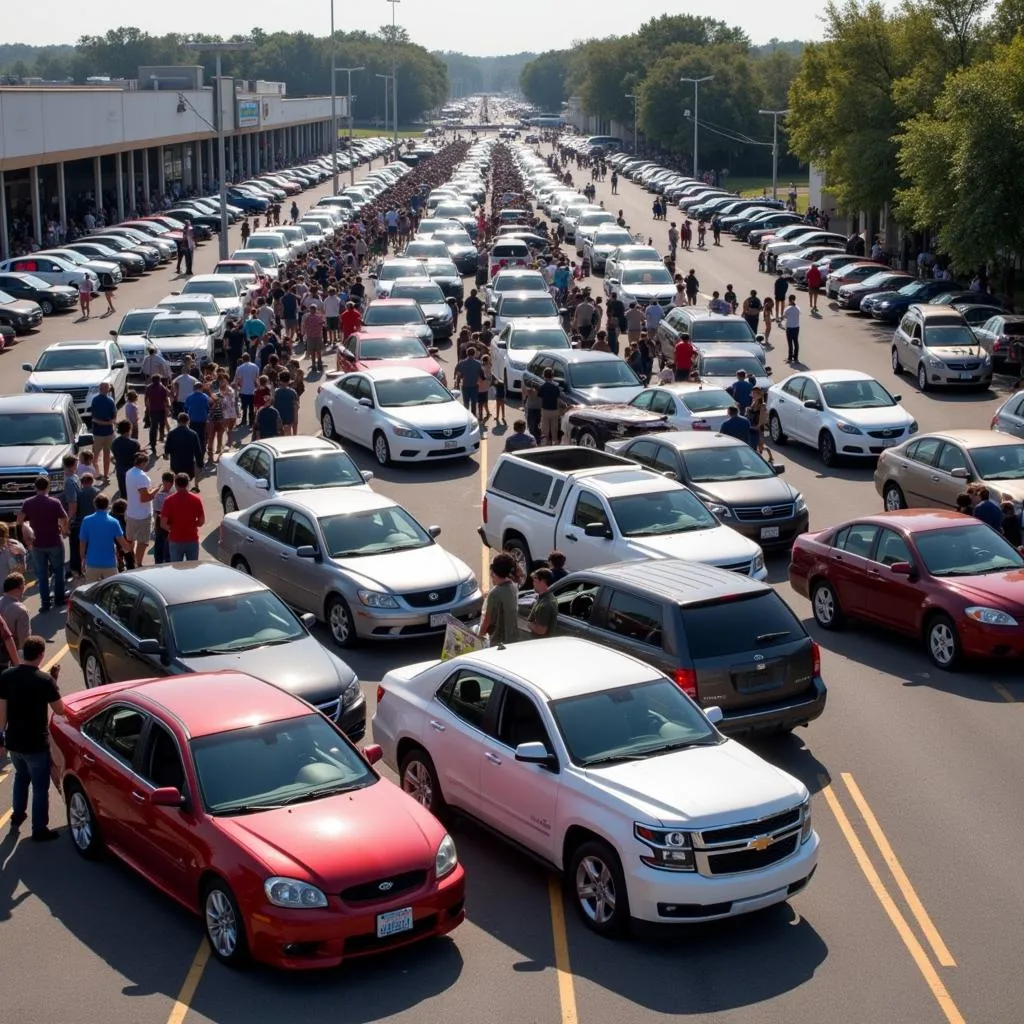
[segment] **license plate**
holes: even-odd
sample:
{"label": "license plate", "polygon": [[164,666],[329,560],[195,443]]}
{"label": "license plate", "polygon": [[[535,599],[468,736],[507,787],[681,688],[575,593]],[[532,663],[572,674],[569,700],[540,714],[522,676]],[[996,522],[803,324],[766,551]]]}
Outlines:
{"label": "license plate", "polygon": [[454,440],[448,440],[443,442],[443,449],[454,449],[458,447],[458,442]]}
{"label": "license plate", "polygon": [[779,526],[769,526],[767,527],[762,527],[760,531],[760,536],[762,540],[769,539],[774,539],[779,537]]}
{"label": "license plate", "polygon": [[439,613],[437,614],[431,614],[429,618],[429,626],[432,628],[438,628],[446,625],[447,619],[447,613]]}
{"label": "license plate", "polygon": [[407,931],[413,930],[413,909],[409,907],[377,915],[376,930],[378,938],[383,938]]}
{"label": "license plate", "polygon": [[968,371],[969,372],[960,372],[958,375],[959,379],[964,380],[970,380],[976,375],[972,372]]}

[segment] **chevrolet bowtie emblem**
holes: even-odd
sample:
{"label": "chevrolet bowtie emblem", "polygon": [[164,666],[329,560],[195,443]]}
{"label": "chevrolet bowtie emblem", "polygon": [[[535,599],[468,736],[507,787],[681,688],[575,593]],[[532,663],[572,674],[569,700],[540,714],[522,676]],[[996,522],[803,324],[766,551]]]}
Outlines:
{"label": "chevrolet bowtie emblem", "polygon": [[775,839],[770,836],[762,836],[754,839],[749,842],[747,848],[753,850],[760,852],[765,850],[775,843]]}

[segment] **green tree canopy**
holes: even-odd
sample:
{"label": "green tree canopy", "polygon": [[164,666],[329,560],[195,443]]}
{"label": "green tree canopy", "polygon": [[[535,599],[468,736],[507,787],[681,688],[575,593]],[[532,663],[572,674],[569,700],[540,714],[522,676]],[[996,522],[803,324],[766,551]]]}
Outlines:
{"label": "green tree canopy", "polygon": [[569,51],[562,50],[544,53],[524,66],[519,77],[519,84],[523,93],[529,101],[544,110],[558,112],[567,98],[566,83],[569,71],[570,59]]}

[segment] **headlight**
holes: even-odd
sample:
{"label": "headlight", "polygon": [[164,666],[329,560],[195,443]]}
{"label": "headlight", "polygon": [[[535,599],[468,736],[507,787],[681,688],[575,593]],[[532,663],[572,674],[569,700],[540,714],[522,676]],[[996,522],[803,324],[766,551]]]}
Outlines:
{"label": "headlight", "polygon": [[987,352],[983,356],[983,364],[987,364],[991,362],[991,357]]}
{"label": "headlight", "polygon": [[392,426],[392,431],[396,436],[410,438],[421,438],[422,436],[421,432],[413,428],[404,427],[395,425],[396,426]]}
{"label": "headlight", "polygon": [[794,510],[795,514],[802,513],[807,508],[804,496],[800,492],[796,496],[794,503]]}
{"label": "headlight", "polygon": [[925,360],[928,365],[934,368],[940,368],[944,366],[943,361],[933,356],[928,355]]}
{"label": "headlight", "polygon": [[753,572],[756,573],[761,571],[765,568],[765,564],[763,552],[759,551],[755,556],[753,560]]}
{"label": "headlight", "polygon": [[343,707],[347,708],[352,706],[358,699],[361,693],[360,684],[358,677],[354,677],[350,683],[343,690],[340,697]]}
{"label": "headlight", "polygon": [[358,596],[360,601],[368,607],[375,608],[397,609],[399,606],[395,598],[389,594],[377,591],[361,589],[357,591]]}
{"label": "headlight", "polygon": [[912,435],[918,432],[919,426],[916,420],[911,422],[908,429],[908,434]]}
{"label": "headlight", "polygon": [[459,863],[455,844],[450,835],[445,834],[435,855],[435,876],[439,880],[451,873]]}
{"label": "headlight", "polygon": [[457,596],[457,600],[462,600],[470,597],[478,590],[478,581],[472,574],[468,579],[464,580],[459,586]]}
{"label": "headlight", "polygon": [[285,877],[274,876],[265,880],[264,889],[268,901],[275,906],[294,909],[307,909],[324,908],[328,905],[326,896],[321,890],[305,882]]}
{"label": "headlight", "polygon": [[1000,610],[983,606],[970,606],[964,610],[967,617],[976,622],[987,625],[1015,627],[1019,624],[1014,617]]}
{"label": "headlight", "polygon": [[688,832],[654,827],[634,822],[634,837],[649,848],[650,854],[641,854],[640,860],[647,865],[656,869],[682,871],[694,871],[695,867],[691,836]]}
{"label": "headlight", "polygon": [[883,309],[889,308],[892,303],[889,300],[883,301],[877,303],[878,308]]}
{"label": "headlight", "polygon": [[855,425],[842,421],[836,421],[836,426],[839,431],[848,434],[854,434],[858,435],[863,433],[861,429]]}
{"label": "headlight", "polygon": [[30,393],[41,393],[44,389],[38,384],[30,382],[26,382],[25,387],[25,392]]}
{"label": "headlight", "polygon": [[812,833],[812,812],[810,798],[808,798],[803,804],[801,809],[802,813],[802,824],[800,836],[800,843],[802,844],[808,840]]}

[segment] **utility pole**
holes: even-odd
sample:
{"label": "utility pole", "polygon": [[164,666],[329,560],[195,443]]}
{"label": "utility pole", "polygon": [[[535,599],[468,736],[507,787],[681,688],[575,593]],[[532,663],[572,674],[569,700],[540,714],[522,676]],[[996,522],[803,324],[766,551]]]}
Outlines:
{"label": "utility pole", "polygon": [[[349,160],[350,168],[350,184],[354,185],[354,164],[352,160],[353,125],[353,115],[352,74],[366,69],[361,66],[353,68],[333,68],[332,79],[333,88],[333,76],[340,72],[345,72],[347,76],[347,99]],[[337,186],[334,191],[337,192]]]}
{"label": "utility pole", "polygon": [[331,47],[330,57],[331,67],[331,130],[332,134],[331,143],[332,181],[333,195],[337,195],[339,190],[338,157],[337,147],[336,74],[335,64],[336,60],[335,15],[334,0],[330,0],[330,25]]}
{"label": "utility pole", "polygon": [[398,137],[397,77],[397,70],[396,66],[397,58],[396,20],[396,9],[401,0],[385,0],[392,6],[392,26],[393,30],[391,42],[392,54],[392,94],[394,159],[398,160],[400,155]]}
{"label": "utility pole", "polygon": [[773,117],[773,131],[772,154],[773,161],[772,180],[772,196],[773,200],[777,200],[777,181],[778,159],[778,120],[780,116],[784,116],[791,112],[787,109],[782,110],[759,110],[760,114]]}
{"label": "utility pole", "polygon": [[637,130],[637,110],[638,98],[637,94],[625,94],[625,98],[633,100],[634,113],[633,124],[633,149],[634,153],[638,153],[638,148],[637,139],[638,135]]}
{"label": "utility pole", "polygon": [[378,73],[376,77],[383,79],[385,84],[384,109],[384,134],[387,135],[388,130],[389,108],[389,86],[392,76]]}
{"label": "utility pole", "polygon": [[698,149],[698,90],[699,84],[709,81],[714,78],[713,74],[697,78],[684,77],[680,79],[680,83],[692,83],[694,88],[693,129],[693,176],[695,179],[699,178]]}

